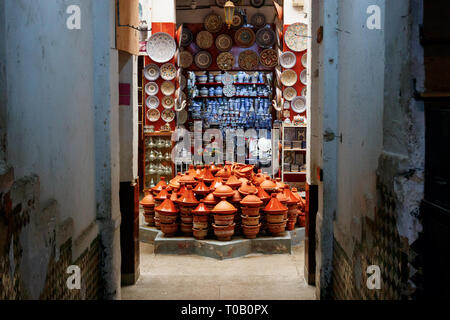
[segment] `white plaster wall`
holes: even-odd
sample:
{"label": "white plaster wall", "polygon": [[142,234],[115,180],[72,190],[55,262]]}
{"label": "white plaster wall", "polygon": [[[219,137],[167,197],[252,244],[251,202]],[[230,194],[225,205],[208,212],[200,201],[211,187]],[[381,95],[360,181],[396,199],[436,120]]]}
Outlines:
{"label": "white plaster wall", "polygon": [[174,23],[176,20],[176,13],[175,4],[176,0],[152,0],[152,5],[151,9],[152,15],[152,22],[157,22],[164,23],[162,22]]}
{"label": "white plaster wall", "polygon": [[305,0],[303,8],[293,5],[294,0],[283,0],[283,19],[285,25],[290,25],[296,23],[303,23],[307,24],[310,22],[308,16],[311,11],[311,5],[310,1]]}

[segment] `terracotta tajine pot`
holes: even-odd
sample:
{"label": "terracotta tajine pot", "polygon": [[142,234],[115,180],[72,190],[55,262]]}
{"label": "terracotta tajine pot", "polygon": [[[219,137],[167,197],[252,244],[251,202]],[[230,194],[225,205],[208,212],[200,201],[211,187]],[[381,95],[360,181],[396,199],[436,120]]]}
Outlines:
{"label": "terracotta tajine pot", "polygon": [[211,210],[207,208],[206,204],[205,206],[204,200],[201,200],[199,205],[193,210],[192,209],[192,213],[194,216],[194,222],[208,222],[209,220],[209,216],[211,212]]}
{"label": "terracotta tajine pot", "polygon": [[190,224],[181,223],[181,228],[180,226],[181,231],[184,235],[189,236],[193,234],[193,229],[192,231],[193,226],[194,225]]}
{"label": "terracotta tajine pot", "polygon": [[165,237],[170,237],[175,236],[178,230],[178,224],[176,223],[167,224],[161,223],[160,226],[161,230],[164,234]]}
{"label": "terracotta tajine pot", "polygon": [[214,180],[215,178],[211,171],[210,167],[207,165],[206,165],[204,170],[203,179],[205,183],[211,184]]}
{"label": "terracotta tajine pot", "polygon": [[229,167],[225,166],[225,167],[216,173],[216,177],[218,177],[222,178],[223,181],[227,181],[228,179],[231,175],[231,171]]}
{"label": "terracotta tajine pot", "polygon": [[206,186],[202,179],[201,178],[199,182],[197,185],[193,190],[193,191],[195,194],[200,196],[204,196],[210,193],[210,188]]}
{"label": "terracotta tajine pot", "polygon": [[201,240],[205,239],[208,234],[208,229],[199,229],[194,227],[192,230],[193,230],[193,234],[196,239]]}
{"label": "terracotta tajine pot", "polygon": [[176,177],[171,180],[170,179],[169,186],[170,186],[174,189],[178,189],[180,188],[180,184],[179,181],[182,177],[182,174],[180,173],[178,173]]}
{"label": "terracotta tajine pot", "polygon": [[242,206],[249,207],[259,208],[263,203],[260,199],[256,194],[256,192],[253,192],[248,195],[240,202]]}
{"label": "terracotta tajine pot", "polygon": [[155,206],[155,200],[152,194],[150,193],[149,193],[140,201],[140,205],[144,208],[145,211],[152,211],[153,213]]}
{"label": "terracotta tajine pot", "polygon": [[214,207],[218,202],[216,198],[213,193],[209,193],[203,200],[203,201],[208,209],[211,210],[214,208]]}
{"label": "terracotta tajine pot", "polygon": [[288,202],[289,198],[283,193],[283,190],[280,191],[282,192],[277,192],[276,195],[277,199],[284,205],[286,206]]}
{"label": "terracotta tajine pot", "polygon": [[261,169],[259,169],[257,174],[254,177],[253,181],[254,183],[259,185],[263,182],[264,182],[266,178],[264,174],[263,174]]}
{"label": "terracotta tajine pot", "polygon": [[168,187],[166,181],[165,182],[165,177],[161,177],[160,181],[156,186],[151,189],[154,195],[157,195],[160,191],[161,193],[161,191],[163,187],[164,186]]}
{"label": "terracotta tajine pot", "polygon": [[268,223],[268,225],[267,226],[269,231],[272,235],[273,236],[280,236],[284,234],[286,227],[287,222],[285,221],[281,223]]}
{"label": "terracotta tajine pot", "polygon": [[237,212],[237,210],[232,204],[227,201],[225,196],[224,195],[221,199],[223,200],[220,202],[213,208],[212,213],[215,214],[219,214],[226,215],[230,214],[232,215]]}
{"label": "terracotta tajine pot", "polygon": [[219,187],[220,186],[224,184],[223,180],[221,179],[223,178],[217,177],[216,177],[213,181],[210,186],[211,191],[213,191]]}
{"label": "terracotta tajine pot", "polygon": [[235,224],[233,222],[233,224],[226,226],[221,226],[214,224],[213,223],[214,233],[218,239],[218,240],[223,241],[229,241],[231,240],[234,233]]}
{"label": "terracotta tajine pot", "polygon": [[214,196],[215,196],[219,198],[226,197],[232,197],[234,193],[233,189],[231,187],[224,185],[222,185],[215,189],[214,193],[213,191]]}
{"label": "terracotta tajine pot", "polygon": [[281,178],[276,178],[276,180],[275,181],[277,190],[282,191],[283,191],[286,185],[281,181]]}
{"label": "terracotta tajine pot", "polygon": [[234,214],[215,214],[214,217],[214,223],[217,225],[224,226],[231,225],[234,221],[235,217]]}
{"label": "terracotta tajine pot", "polygon": [[255,194],[257,193],[257,189],[248,181],[246,184],[244,184],[238,189],[239,191],[244,197],[250,194]]}
{"label": "terracotta tajine pot", "polygon": [[242,225],[253,226],[255,226],[259,224],[260,220],[260,216],[249,216],[243,215],[241,216],[242,220]]}
{"label": "terracotta tajine pot", "polygon": [[286,230],[289,231],[295,230],[295,226],[297,221],[288,221],[286,225]]}
{"label": "terracotta tajine pot", "polygon": [[214,175],[221,169],[219,168],[213,163],[211,163],[210,168],[211,173]]}
{"label": "terracotta tajine pot", "polygon": [[242,198],[238,190],[234,190],[234,193],[230,200],[230,201],[238,210],[240,207],[240,203],[242,200]]}
{"label": "terracotta tajine pot", "polygon": [[242,184],[242,183],[235,175],[231,175],[230,177],[225,184],[230,187],[234,189],[235,189],[239,188]]}
{"label": "terracotta tajine pot", "polygon": [[275,191],[277,187],[275,183],[269,178],[271,177],[266,177],[266,178],[260,185],[263,190],[270,193]]}
{"label": "terracotta tajine pot", "polygon": [[260,187],[259,183],[256,183],[256,187],[258,191],[258,193],[256,194],[261,201],[262,201],[264,205],[268,205],[267,204],[271,198],[271,197],[265,190]]}
{"label": "terracotta tajine pot", "polygon": [[159,231],[160,229],[160,220],[159,216],[156,215],[156,211],[155,214],[154,220],[155,222],[155,226]]}
{"label": "terracotta tajine pot", "polygon": [[166,199],[161,205],[155,208],[155,210],[159,215],[160,217],[164,215],[167,216],[177,216],[179,210],[175,207],[174,203],[169,199]]}
{"label": "terracotta tajine pot", "polygon": [[184,175],[179,181],[180,183],[184,183],[187,187],[187,185],[195,186],[197,183],[196,178],[195,180],[194,176],[188,175]]}
{"label": "terracotta tajine pot", "polygon": [[183,214],[182,212],[181,217],[181,222],[185,224],[191,224],[192,226],[193,222],[193,216],[189,214]]}
{"label": "terracotta tajine pot", "polygon": [[261,224],[259,224],[255,226],[245,225],[242,226],[244,236],[249,239],[255,239],[260,231]]}
{"label": "terracotta tajine pot", "polygon": [[196,207],[199,203],[200,202],[196,199],[191,185],[188,185],[186,188],[185,192],[178,198],[177,203],[180,207]]}
{"label": "terracotta tajine pot", "polygon": [[194,165],[189,165],[189,168],[187,172],[186,173],[187,175],[194,176],[196,175],[196,171]]}
{"label": "terracotta tajine pot", "polygon": [[299,226],[303,228],[304,227],[306,226],[306,216],[305,214],[301,214],[299,215],[298,216],[298,222]]}

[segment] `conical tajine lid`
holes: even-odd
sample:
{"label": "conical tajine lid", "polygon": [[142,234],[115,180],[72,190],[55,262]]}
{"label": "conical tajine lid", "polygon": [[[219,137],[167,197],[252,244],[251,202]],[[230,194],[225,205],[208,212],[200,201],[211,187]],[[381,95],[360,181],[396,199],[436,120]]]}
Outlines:
{"label": "conical tajine lid", "polygon": [[178,196],[181,196],[186,190],[186,186],[184,182],[180,182],[180,188],[177,193]]}
{"label": "conical tajine lid", "polygon": [[217,198],[225,197],[229,197],[233,196],[234,192],[232,188],[226,185],[221,185],[213,192],[214,196],[219,197]]}
{"label": "conical tajine lid", "polygon": [[167,184],[165,180],[165,177],[161,177],[160,181],[156,186],[152,188],[152,191],[159,192],[161,191],[163,186],[166,186],[167,188]]}
{"label": "conical tajine lid", "polygon": [[256,184],[260,184],[265,181],[266,177],[263,174],[261,169],[259,169],[257,174],[254,178],[255,185]]}
{"label": "conical tajine lid", "polygon": [[194,192],[193,194],[192,186],[188,185],[190,186],[187,186],[186,190],[178,200],[177,203],[182,206],[184,205],[187,206],[191,206],[196,205],[200,202],[195,198]]}
{"label": "conical tajine lid", "polygon": [[216,175],[216,177],[220,177],[224,180],[227,180],[231,175],[231,171],[229,167],[225,166],[224,168],[219,171]]}
{"label": "conical tajine lid", "polygon": [[222,214],[232,214],[236,212],[237,212],[237,210],[232,204],[227,201],[226,202],[226,197],[222,197],[222,201],[217,204],[212,211],[213,213]]}
{"label": "conical tajine lid", "polygon": [[161,213],[163,213],[174,214],[178,212],[178,210],[170,199],[166,199],[161,205],[154,209],[158,212]]}
{"label": "conical tajine lid", "polygon": [[259,197],[253,193],[248,195],[240,202],[242,206],[243,205],[249,207],[258,207],[262,205],[263,203]]}
{"label": "conical tajine lid", "polygon": [[178,196],[179,197],[177,192],[176,191],[172,192],[172,193],[170,197],[170,200],[174,202],[175,204],[178,200]]}
{"label": "conical tajine lid", "polygon": [[145,208],[151,208],[155,206],[155,201],[153,195],[150,193],[149,193],[141,200],[140,205],[144,207]]}
{"label": "conical tajine lid", "polygon": [[247,183],[249,180],[246,178],[243,177],[238,179],[240,180],[238,181],[242,182],[242,185]]}
{"label": "conical tajine lid", "polygon": [[202,173],[202,168],[199,164],[196,169],[196,175],[194,176],[200,176]]}
{"label": "conical tajine lid", "polygon": [[234,193],[230,201],[230,202],[235,203],[240,203],[242,200],[242,198],[239,192],[237,191],[239,190],[234,190]]}
{"label": "conical tajine lid", "polygon": [[178,173],[176,177],[171,180],[170,179],[169,186],[170,186],[175,189],[179,189],[180,188],[180,184],[179,181],[182,177],[181,173]]}
{"label": "conical tajine lid", "polygon": [[281,191],[276,193],[276,196],[279,201],[283,204],[287,204],[287,203],[289,199],[283,192],[284,189],[282,190]]}
{"label": "conical tajine lid", "polygon": [[187,173],[187,174],[191,176],[195,176],[196,175],[196,171],[194,167],[194,165],[189,165],[189,169]]}
{"label": "conical tajine lid", "polygon": [[210,190],[210,188],[206,186],[202,179],[200,179],[200,181],[197,185],[193,190],[195,194],[204,195],[205,195],[209,194]]}
{"label": "conical tajine lid", "polygon": [[271,177],[266,177],[266,179],[261,183],[260,187],[266,191],[272,191],[276,189],[276,184],[269,178]]}
{"label": "conical tajine lid", "polygon": [[247,183],[243,185],[239,188],[239,192],[244,195],[254,194],[257,193],[257,189],[248,181]]}
{"label": "conical tajine lid", "polygon": [[241,186],[242,184],[242,183],[235,175],[231,175],[229,179],[227,180],[226,185],[231,187],[232,188],[237,188]]}
{"label": "conical tajine lid", "polygon": [[281,180],[281,178],[276,178],[276,185],[277,189],[281,191],[282,190],[284,190],[285,185]]}
{"label": "conical tajine lid", "polygon": [[271,197],[265,190],[261,188],[259,184],[256,184],[256,187],[258,191],[257,195],[263,202],[268,200],[272,198]]}
{"label": "conical tajine lid", "polygon": [[154,199],[158,201],[162,201],[166,199],[169,199],[170,196],[167,190],[166,186],[163,186],[161,191],[160,192]]}
{"label": "conical tajine lid", "polygon": [[187,185],[192,185],[196,184],[197,181],[195,180],[194,176],[189,175],[185,175],[178,181],[181,183],[183,183]]}
{"label": "conical tajine lid", "polygon": [[209,194],[203,199],[204,203],[209,205],[213,205],[217,204],[217,201],[214,195],[212,194],[214,193],[211,193]]}
{"label": "conical tajine lid", "polygon": [[215,177],[213,175],[209,166],[205,166],[203,177],[203,179],[206,183],[210,183],[214,181]]}
{"label": "conical tajine lid", "polygon": [[294,205],[298,203],[299,201],[295,196],[291,190],[290,189],[288,185],[285,185],[284,192],[283,190],[284,195],[288,198],[287,204],[290,205]]}
{"label": "conical tajine lid", "polygon": [[211,211],[206,206],[204,202],[204,200],[201,200],[199,205],[191,212],[195,215],[209,215]]}
{"label": "conical tajine lid", "polygon": [[276,194],[272,194],[272,198],[271,199],[267,205],[263,210],[264,212],[274,214],[283,214],[289,209],[285,206],[277,199]]}
{"label": "conical tajine lid", "polygon": [[220,169],[213,163],[211,163],[210,170],[213,175],[215,175]]}
{"label": "conical tajine lid", "polygon": [[223,181],[222,178],[218,177],[216,177],[211,184],[210,189],[216,189],[220,186],[223,185]]}

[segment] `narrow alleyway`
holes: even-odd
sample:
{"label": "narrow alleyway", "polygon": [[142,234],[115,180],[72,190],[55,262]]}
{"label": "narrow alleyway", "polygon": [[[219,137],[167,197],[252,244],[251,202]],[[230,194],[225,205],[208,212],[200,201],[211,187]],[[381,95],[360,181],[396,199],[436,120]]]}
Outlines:
{"label": "narrow alleyway", "polygon": [[307,285],[303,276],[304,245],[295,247],[292,255],[253,255],[243,258],[220,261],[214,259],[196,256],[157,255],[153,254],[153,245],[141,243],[141,260],[140,269],[141,275],[135,286],[122,287],[122,299],[127,300],[181,300],[186,299],[211,300],[315,300],[315,288]]}

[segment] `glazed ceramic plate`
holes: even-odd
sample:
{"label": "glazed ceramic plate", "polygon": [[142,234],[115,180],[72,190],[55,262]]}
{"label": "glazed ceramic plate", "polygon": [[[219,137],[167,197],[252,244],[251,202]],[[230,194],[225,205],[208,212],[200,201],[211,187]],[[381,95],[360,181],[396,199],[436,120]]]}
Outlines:
{"label": "glazed ceramic plate", "polygon": [[146,100],[146,106],[150,109],[154,109],[158,108],[158,107],[160,103],[159,99],[155,96],[149,96]]}
{"label": "glazed ceramic plate", "polygon": [[240,29],[235,33],[235,41],[237,45],[243,48],[248,48],[252,46],[255,42],[256,40],[256,36],[252,29],[245,27]]}
{"label": "glazed ceramic plate", "polygon": [[247,50],[240,53],[239,58],[239,65],[242,69],[247,70],[255,70],[259,63],[259,60],[258,56],[255,52],[250,50]]}
{"label": "glazed ceramic plate", "polygon": [[237,12],[236,11],[232,21],[232,28],[236,29],[240,29],[244,24],[245,22],[244,17],[239,13]]}
{"label": "glazed ceramic plate", "polygon": [[256,34],[256,41],[258,45],[262,48],[270,48],[275,44],[276,40],[276,36],[274,31],[270,28],[263,28],[259,30],[258,30]]}
{"label": "glazed ceramic plate", "polygon": [[293,52],[289,51],[288,51],[281,54],[279,59],[280,61],[280,65],[284,68],[289,69],[293,68],[296,64],[297,60],[296,56]]}
{"label": "glazed ceramic plate", "polygon": [[191,53],[187,51],[182,51],[180,54],[180,59],[179,65],[180,67],[185,69],[190,67],[192,64],[194,59]]}
{"label": "glazed ceramic plate", "polygon": [[223,95],[227,97],[231,97],[235,96],[236,92],[236,90],[235,86],[231,85],[225,85],[223,89]]}
{"label": "glazed ceramic plate", "polygon": [[260,28],[264,27],[267,23],[267,21],[265,15],[261,13],[255,13],[251,18],[251,24],[256,28]]}
{"label": "glazed ceramic plate", "polygon": [[151,109],[147,111],[147,117],[149,121],[154,122],[158,121],[160,117],[160,113],[159,110],[155,109]]}
{"label": "glazed ceramic plate", "polygon": [[175,85],[170,81],[167,81],[163,82],[160,89],[163,94],[167,96],[168,96],[172,95],[175,91]]}
{"label": "glazed ceramic plate", "polygon": [[265,2],[265,0],[251,0],[250,2],[252,6],[256,8],[260,8],[260,7],[264,6]]}
{"label": "glazed ceramic plate", "polygon": [[165,80],[171,80],[175,79],[177,72],[176,68],[173,64],[169,63],[165,63],[167,64],[162,65],[160,69],[161,78]]}
{"label": "glazed ceramic plate", "polygon": [[158,79],[160,75],[160,71],[159,67],[155,64],[148,64],[144,69],[144,75],[146,79],[150,81],[154,81]]}
{"label": "glazed ceramic plate", "polygon": [[162,32],[154,33],[150,38],[147,43],[147,53],[150,58],[155,62],[160,63],[165,63],[172,59],[175,54],[177,47],[177,45],[173,37],[166,33]]}
{"label": "glazed ceramic plate", "polygon": [[288,101],[292,101],[297,95],[297,91],[292,87],[288,87],[284,89],[283,95],[284,99]]}
{"label": "glazed ceramic plate", "polygon": [[177,123],[181,125],[185,123],[186,122],[188,118],[188,114],[186,110],[185,109],[179,112],[177,112]]}
{"label": "glazed ceramic plate", "polygon": [[206,30],[212,33],[214,33],[218,32],[222,29],[223,25],[223,21],[220,15],[214,13],[210,13],[205,19],[204,24]]}
{"label": "glazed ceramic plate", "polygon": [[295,71],[291,69],[287,69],[289,70],[286,70],[282,73],[280,78],[281,82],[284,86],[289,87],[294,86],[297,81],[297,75]]}
{"label": "glazed ceramic plate", "polygon": [[145,90],[146,94],[150,96],[154,96],[159,92],[159,88],[156,82],[150,82],[145,85]]}
{"label": "glazed ceramic plate", "polygon": [[186,88],[187,82],[186,78],[185,76],[181,74],[179,78],[179,84],[180,90],[184,90]]}
{"label": "glazed ceramic plate", "polygon": [[196,42],[199,48],[204,49],[210,49],[214,42],[214,38],[212,34],[210,32],[203,30],[204,31],[200,31],[197,35]]}
{"label": "glazed ceramic plate", "polygon": [[307,65],[307,53],[306,53],[302,56],[301,61],[301,62],[304,68],[305,67],[306,69]]}
{"label": "glazed ceramic plate", "polygon": [[215,42],[216,46],[219,51],[226,52],[230,51],[233,45],[233,40],[229,35],[225,34],[222,34],[217,37]]}
{"label": "glazed ceramic plate", "polygon": [[170,109],[174,107],[175,101],[173,97],[171,96],[164,96],[161,101],[162,106],[166,109]]}
{"label": "glazed ceramic plate", "polygon": [[300,52],[307,49],[308,29],[306,24],[300,23],[294,23],[287,28],[284,37],[285,42],[289,49],[296,52]]}
{"label": "glazed ceramic plate", "polygon": [[222,75],[222,83],[225,85],[232,85],[234,81],[234,79],[232,75],[228,73],[226,73]]}
{"label": "glazed ceramic plate", "polygon": [[211,54],[207,51],[201,51],[196,54],[194,59],[195,61],[196,66],[200,68],[201,69],[205,69],[209,67],[212,63],[212,58]]}
{"label": "glazed ceramic plate", "polygon": [[301,92],[301,95],[305,97],[307,96],[307,87],[304,87]]}
{"label": "glazed ceramic plate", "polygon": [[291,106],[293,111],[297,113],[304,113],[306,110],[306,98],[302,96],[298,96],[292,101]]}
{"label": "glazed ceramic plate", "polygon": [[162,111],[161,116],[162,120],[166,122],[170,122],[174,120],[175,118],[175,112],[174,110],[166,109]]}
{"label": "glazed ceramic plate", "polygon": [[232,69],[235,63],[235,61],[234,57],[231,53],[227,52],[221,52],[217,58],[217,64],[219,68],[220,69],[225,71],[230,70]]}
{"label": "glazed ceramic plate", "polygon": [[302,84],[307,85],[307,71],[305,68],[301,73],[299,77],[300,80]]}
{"label": "glazed ceramic plate", "polygon": [[260,53],[260,57],[259,58],[262,65],[269,68],[272,68],[278,65],[278,56],[276,51],[272,49],[265,49]]}
{"label": "glazed ceramic plate", "polygon": [[194,37],[192,33],[187,27],[183,27],[181,38],[181,45],[182,47],[186,47],[189,46],[192,42]]}

